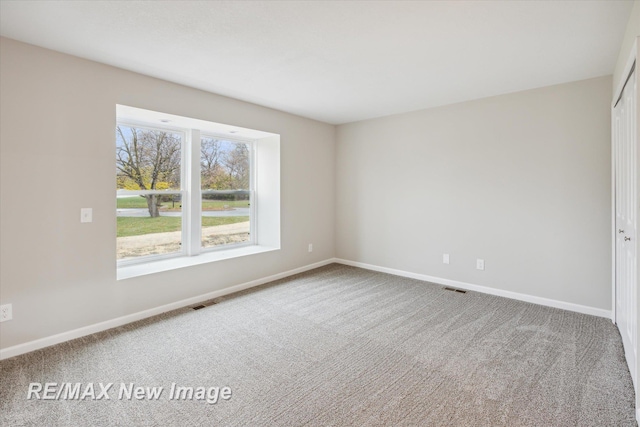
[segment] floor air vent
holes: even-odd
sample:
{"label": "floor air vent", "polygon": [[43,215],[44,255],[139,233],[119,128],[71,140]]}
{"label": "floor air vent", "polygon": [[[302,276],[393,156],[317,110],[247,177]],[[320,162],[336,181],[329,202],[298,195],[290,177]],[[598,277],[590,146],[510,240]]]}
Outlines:
{"label": "floor air vent", "polygon": [[464,294],[468,291],[464,290],[458,289],[447,287],[445,287],[444,290],[451,291],[459,293],[462,293]]}
{"label": "floor air vent", "polygon": [[217,301],[209,301],[204,304],[202,304],[192,307],[193,310],[198,310],[207,307],[211,305],[214,305],[218,303]]}

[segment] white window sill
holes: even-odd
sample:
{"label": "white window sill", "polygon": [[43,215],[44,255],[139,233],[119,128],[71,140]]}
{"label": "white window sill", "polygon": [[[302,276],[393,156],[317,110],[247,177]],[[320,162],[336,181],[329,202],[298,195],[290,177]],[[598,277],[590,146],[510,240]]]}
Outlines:
{"label": "white window sill", "polygon": [[187,267],[218,261],[228,259],[267,252],[280,249],[277,247],[271,247],[254,245],[233,249],[208,252],[189,257],[185,256],[154,261],[139,264],[123,266],[117,268],[117,280],[121,280]]}

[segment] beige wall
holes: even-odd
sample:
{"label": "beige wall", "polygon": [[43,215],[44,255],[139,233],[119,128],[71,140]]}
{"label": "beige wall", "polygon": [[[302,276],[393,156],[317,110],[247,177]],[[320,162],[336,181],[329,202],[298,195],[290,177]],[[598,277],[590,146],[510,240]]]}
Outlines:
{"label": "beige wall", "polygon": [[[610,176],[610,122],[611,76],[593,79],[338,126],[336,155],[336,254],[339,258],[603,309],[611,309]],[[486,271],[475,270],[476,258],[485,259]],[[451,265],[442,264],[442,253],[450,253]]]}
{"label": "beige wall", "polygon": [[627,61],[630,56],[634,41],[640,36],[640,0],[635,0],[629,20],[626,27],[625,33],[613,75],[613,87],[614,91],[618,89],[622,79],[626,79],[628,70],[625,70],[625,66],[627,65]]}
{"label": "beige wall", "polygon": [[[334,127],[299,117],[9,40],[0,38],[0,300],[14,305],[14,320],[0,324],[0,349],[123,316],[338,256],[346,259],[610,310],[610,110],[612,78],[605,77]],[[282,250],[116,282],[113,163],[115,159],[113,133],[116,103],[273,132],[281,135]],[[94,208],[94,223],[79,224],[79,208]],[[621,56],[640,13],[636,1]],[[486,259],[486,271],[475,271],[475,258]],[[442,265],[442,252],[451,254],[451,265]],[[307,253],[307,243],[314,243],[314,253]]]}
{"label": "beige wall", "polygon": [[[334,254],[334,201],[335,127],[329,125],[58,53],[2,38],[0,42],[0,233],[0,294],[2,303],[12,303],[14,320],[0,324],[0,347],[4,348],[159,306],[331,258]],[[116,281],[115,237],[114,132],[116,103],[281,134],[281,194],[282,250],[120,281]],[[80,207],[93,207],[94,223],[81,225],[79,218]],[[307,253],[307,243],[314,243],[314,253]]]}

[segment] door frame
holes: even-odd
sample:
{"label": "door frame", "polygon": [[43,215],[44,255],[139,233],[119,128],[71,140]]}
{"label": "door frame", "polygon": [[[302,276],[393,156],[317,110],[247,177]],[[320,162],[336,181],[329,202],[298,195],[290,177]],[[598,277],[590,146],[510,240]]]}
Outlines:
{"label": "door frame", "polygon": [[[640,46],[640,37],[636,37],[622,73],[623,77],[615,89],[611,107],[611,188],[612,192],[611,197],[611,232],[612,264],[611,268],[612,274],[612,302],[611,319],[617,328],[616,295],[616,235],[617,231],[616,224],[616,169],[615,164],[616,160],[614,117],[614,106],[621,95],[628,77],[633,66],[636,65],[635,77],[637,83],[640,73],[638,61],[640,54],[638,50]],[[640,172],[640,169],[640,126],[640,96],[636,95],[636,161]],[[638,392],[638,382],[640,378],[637,374],[640,372],[640,361],[636,358],[636,369],[635,376],[638,380],[634,383],[636,416],[636,420],[640,425],[640,396]],[[636,345],[638,345],[640,336],[640,311],[636,308]],[[640,292],[636,292],[636,307],[640,309]],[[636,285],[638,290],[640,290],[640,274],[636,274]],[[640,257],[640,247],[637,246],[636,254],[636,258]],[[636,182],[637,190],[640,189],[640,182]],[[640,174],[639,172],[636,179],[640,179]],[[640,261],[636,263],[640,267]],[[637,198],[640,200],[640,193]],[[636,210],[640,207],[636,205]],[[640,91],[640,87],[636,89]]]}
{"label": "door frame", "polygon": [[[611,250],[611,279],[612,297],[611,302],[612,306],[611,313],[611,321],[617,325],[616,300],[616,235],[617,231],[616,226],[616,155],[615,138],[614,134],[615,130],[613,125],[614,119],[614,108],[618,99],[621,95],[632,67],[636,64],[636,80],[638,75],[637,65],[638,51],[638,41],[640,37],[637,37],[633,44],[630,54],[625,64],[622,75],[623,77],[618,83],[613,94],[613,99],[611,105]],[[637,124],[640,125],[638,118],[636,118]],[[638,114],[640,109],[636,109]],[[638,134],[635,138],[638,139]]]}

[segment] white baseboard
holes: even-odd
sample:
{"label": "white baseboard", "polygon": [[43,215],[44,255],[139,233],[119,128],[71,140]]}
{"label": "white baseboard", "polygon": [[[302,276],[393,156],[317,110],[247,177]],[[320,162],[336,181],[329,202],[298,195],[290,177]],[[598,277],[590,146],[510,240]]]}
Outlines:
{"label": "white baseboard", "polygon": [[550,299],[524,294],[478,285],[447,279],[378,266],[359,262],[336,258],[334,261],[338,263],[361,268],[424,281],[444,285],[513,299],[522,301],[571,311],[611,319],[611,311],[567,302]]}
{"label": "white baseboard", "polygon": [[330,264],[336,262],[335,259],[329,259],[308,265],[284,272],[269,276],[190,298],[109,320],[36,340],[17,345],[0,350],[0,360],[5,359],[78,338],[120,326],[170,311],[243,290]]}
{"label": "white baseboard", "polygon": [[[194,297],[98,323],[25,343],[0,350],[0,360],[12,357],[116,327],[170,311],[243,290],[333,263],[337,263],[424,281],[513,299],[556,308],[607,318],[611,318],[611,311],[560,301],[513,292],[441,278],[337,258],[333,258],[291,270]],[[640,409],[637,417],[640,421]]]}

